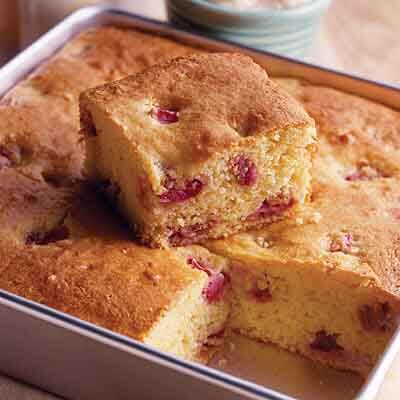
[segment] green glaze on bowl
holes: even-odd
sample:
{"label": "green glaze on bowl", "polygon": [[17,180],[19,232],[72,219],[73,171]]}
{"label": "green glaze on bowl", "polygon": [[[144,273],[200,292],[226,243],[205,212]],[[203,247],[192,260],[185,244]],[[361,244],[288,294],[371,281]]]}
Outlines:
{"label": "green glaze on bowl", "polygon": [[223,39],[259,49],[271,51],[289,56],[298,57],[304,56],[311,45],[314,37],[319,28],[321,18],[328,8],[332,0],[316,0],[299,7],[287,9],[262,8],[255,10],[242,11],[229,6],[212,3],[205,0],[167,0],[167,8],[169,20],[172,24],[180,28],[219,39]]}

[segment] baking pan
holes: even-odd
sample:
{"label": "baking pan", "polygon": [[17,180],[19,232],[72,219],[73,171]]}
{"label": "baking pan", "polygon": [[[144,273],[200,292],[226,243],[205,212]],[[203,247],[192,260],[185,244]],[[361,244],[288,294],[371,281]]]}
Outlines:
{"label": "baking pan", "polygon": [[[6,374],[28,382],[49,391],[71,399],[187,399],[195,400],[262,399],[280,400],[297,398],[307,400],[321,399],[328,400],[373,400],[383,379],[400,346],[400,329],[396,334],[365,383],[355,374],[337,371],[322,366],[271,345],[262,344],[239,337],[233,338],[234,348],[223,349],[209,367],[179,359],[156,350],[131,339],[4,291],[0,290],[0,370]],[[72,37],[81,31],[90,27],[104,24],[129,27],[172,38],[177,41],[220,51],[240,51],[248,54],[268,69],[271,76],[288,76],[306,79],[314,83],[330,86],[368,98],[400,110],[400,90],[395,87],[359,78],[273,54],[254,50],[227,42],[213,40],[175,29],[167,24],[154,21],[119,10],[100,6],[84,8],[72,14],[11,61],[0,70],[0,96],[4,94],[31,71],[52,55]]]}

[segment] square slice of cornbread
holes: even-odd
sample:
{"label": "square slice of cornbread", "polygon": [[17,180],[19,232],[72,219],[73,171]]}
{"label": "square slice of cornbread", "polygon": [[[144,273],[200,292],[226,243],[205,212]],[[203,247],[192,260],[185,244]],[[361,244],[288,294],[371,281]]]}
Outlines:
{"label": "square slice of cornbread", "polygon": [[323,188],[315,190],[312,205],[299,213],[297,218],[278,222],[265,229],[240,234],[225,240],[214,241],[208,245],[209,249],[229,259],[232,294],[232,308],[229,325],[232,329],[253,339],[270,342],[336,368],[355,371],[365,376],[370,372],[388,344],[400,321],[400,299],[398,291],[399,273],[394,269],[397,262],[388,256],[398,251],[398,232],[396,218],[392,211],[398,201],[400,194],[399,186],[393,182],[367,182],[362,189],[351,187],[345,192],[336,188]]}
{"label": "square slice of cornbread", "polygon": [[309,204],[294,218],[279,222],[268,228],[239,235],[224,241],[216,241],[208,245],[210,249],[230,259],[233,303],[231,317],[232,328],[258,340],[269,341],[336,368],[357,371],[365,376],[374,366],[390,340],[400,321],[400,264],[398,255],[400,250],[400,196],[399,173],[400,151],[400,113],[380,104],[330,88],[291,79],[280,79],[279,84],[295,96],[315,120],[318,131],[318,150],[315,155],[312,171],[313,180]]}
{"label": "square slice of cornbread", "polygon": [[316,134],[313,121],[299,104],[269,79],[266,72],[246,56],[235,54],[203,54],[178,58],[151,68],[142,73],[84,92],[80,98],[81,127],[87,143],[87,162],[89,170],[95,170],[98,179],[110,187],[113,199],[135,229],[143,243],[156,247],[185,245],[224,236],[253,227],[258,227],[282,217],[304,201],[308,192],[310,177],[310,162]]}
{"label": "square slice of cornbread", "polygon": [[[45,242],[34,242],[28,246],[13,244],[0,247],[0,288],[125,335],[173,355],[195,361],[206,361],[215,348],[215,336],[223,332],[229,310],[229,281],[224,273],[225,261],[197,245],[181,249],[151,249],[138,245],[129,239],[129,234],[109,212],[107,216],[107,208],[92,195],[88,194],[70,210],[63,226],[69,233],[67,238],[51,238]],[[90,210],[83,206],[91,203]]]}

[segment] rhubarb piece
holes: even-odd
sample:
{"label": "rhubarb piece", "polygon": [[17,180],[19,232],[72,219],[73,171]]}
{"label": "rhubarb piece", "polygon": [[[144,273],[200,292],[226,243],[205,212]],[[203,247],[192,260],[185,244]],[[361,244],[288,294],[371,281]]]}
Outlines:
{"label": "rhubarb piece", "polygon": [[162,107],[155,106],[152,110],[151,114],[153,118],[157,120],[160,124],[171,124],[179,121],[179,112],[175,110],[171,110],[160,108]]}
{"label": "rhubarb piece", "polygon": [[330,251],[333,252],[339,252],[350,253],[353,245],[354,243],[354,239],[352,234],[351,233],[347,233],[342,235],[341,235],[332,239],[330,246]]}
{"label": "rhubarb piece", "polygon": [[216,224],[213,220],[205,223],[199,223],[183,227],[172,233],[169,237],[169,243],[174,246],[181,245],[185,245],[203,240],[207,237],[208,231]]}
{"label": "rhubarb piece", "polygon": [[223,345],[225,333],[225,329],[224,328],[208,336],[207,340],[204,342],[204,346],[209,347],[215,347]]}
{"label": "rhubarb piece", "polygon": [[208,303],[212,303],[216,302],[222,298],[223,294],[228,282],[227,276],[223,272],[219,272],[211,275],[209,278],[208,284],[206,286],[203,290],[203,295],[208,302]]}
{"label": "rhubarb piece", "polygon": [[400,208],[395,208],[391,209],[391,211],[392,215],[395,219],[400,220]]}
{"label": "rhubarb piece", "polygon": [[375,179],[380,178],[388,177],[388,175],[384,174],[376,169],[368,165],[362,165],[356,170],[351,173],[345,177],[345,180],[350,182],[355,181],[367,181]]}
{"label": "rhubarb piece", "polygon": [[349,133],[340,133],[336,138],[339,143],[345,145],[350,144],[354,144],[356,140],[353,134]]}
{"label": "rhubarb piece", "polygon": [[310,345],[310,347],[314,350],[316,350],[324,352],[331,352],[344,350],[337,342],[338,335],[336,334],[329,334],[324,330],[322,330],[317,332],[314,340]]}
{"label": "rhubarb piece", "polygon": [[255,184],[257,180],[257,169],[255,163],[250,159],[242,155],[237,155],[231,162],[231,169],[233,174],[240,185],[251,186]]}
{"label": "rhubarb piece", "polygon": [[179,187],[175,186],[176,182],[169,184],[170,187],[168,191],[164,193],[159,196],[160,203],[164,204],[177,203],[185,201],[191,198],[196,196],[200,193],[203,188],[203,183],[200,179],[196,178],[192,180],[185,183],[183,187]]}
{"label": "rhubarb piece", "polygon": [[211,276],[212,272],[212,269],[208,266],[205,265],[194,257],[189,257],[187,260],[188,264],[197,269],[207,273],[207,275]]}
{"label": "rhubarb piece", "polygon": [[222,272],[213,271],[212,267],[206,265],[194,257],[189,257],[187,260],[188,264],[194,268],[202,271],[206,273],[209,277],[208,282],[203,290],[203,295],[208,303],[212,303],[218,301],[222,296],[227,285],[229,281],[229,277]]}
{"label": "rhubarb piece", "polygon": [[278,197],[278,198],[270,200],[264,200],[261,206],[253,213],[249,215],[247,219],[252,220],[265,219],[270,217],[279,216],[289,209],[295,204],[293,198],[283,199]]}
{"label": "rhubarb piece", "polygon": [[393,324],[393,319],[389,303],[385,302],[386,303],[377,303],[373,305],[364,305],[359,307],[359,311],[358,313],[360,321],[363,327],[367,331],[376,331],[385,332],[392,328]]}
{"label": "rhubarb piece", "polygon": [[0,169],[8,167],[12,166],[11,165],[11,160],[6,156],[2,154],[1,155],[1,150],[0,152]]}
{"label": "rhubarb piece", "polygon": [[10,144],[6,146],[0,146],[0,169],[7,167],[10,167],[14,165],[18,165],[20,163],[21,159],[21,152],[20,147],[14,144]]}

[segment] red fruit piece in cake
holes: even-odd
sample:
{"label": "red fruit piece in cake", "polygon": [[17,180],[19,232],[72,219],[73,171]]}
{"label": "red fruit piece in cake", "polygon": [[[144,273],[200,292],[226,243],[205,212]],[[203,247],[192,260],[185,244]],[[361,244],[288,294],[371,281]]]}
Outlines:
{"label": "red fruit piece in cake", "polygon": [[175,110],[169,110],[156,106],[152,109],[151,113],[152,117],[157,120],[160,124],[171,124],[179,121],[179,112]]}
{"label": "red fruit piece in cake", "polygon": [[229,278],[223,272],[219,272],[211,275],[207,284],[203,291],[203,295],[208,302],[208,303],[212,303],[216,302],[221,299],[224,293],[226,287],[229,282]]}
{"label": "red fruit piece in cake", "polygon": [[363,327],[367,331],[379,331],[384,332],[392,328],[393,322],[393,317],[389,303],[385,302],[386,303],[377,303],[373,305],[364,305],[359,307],[358,313],[360,321]]}
{"label": "red fruit piece in cake", "polygon": [[0,151],[0,169],[11,166],[11,160],[5,155],[1,153],[1,148]]}
{"label": "red fruit piece in cake", "polygon": [[172,233],[169,237],[169,243],[174,246],[181,245],[186,245],[192,243],[201,241],[207,238],[208,232],[210,229],[216,225],[216,221],[211,221],[204,223],[199,223],[183,227]]}
{"label": "red fruit piece in cake", "polygon": [[274,199],[264,200],[260,207],[253,213],[248,216],[247,220],[252,220],[263,219],[276,216],[280,216],[294,205],[294,200],[291,198],[285,199],[278,197]]}
{"label": "red fruit piece in cake", "polygon": [[348,132],[346,133],[340,133],[336,138],[337,141],[341,144],[345,145],[350,144],[354,144],[356,140],[353,134],[352,134]]}
{"label": "red fruit piece in cake", "polygon": [[240,185],[247,186],[251,186],[255,184],[257,180],[257,176],[258,176],[256,164],[249,158],[243,155],[237,155],[231,162],[231,169],[233,174]]}
{"label": "red fruit piece in cake", "polygon": [[21,152],[20,147],[14,144],[10,144],[6,146],[0,146],[0,169],[7,167],[8,167],[19,164],[21,160]]}
{"label": "red fruit piece in cake", "polygon": [[347,253],[351,252],[351,250],[354,244],[354,239],[352,234],[350,233],[345,233],[347,234],[340,235],[332,239],[329,250],[332,252],[342,252]]}
{"label": "red fruit piece in cake", "polygon": [[391,213],[394,218],[398,220],[400,220],[400,208],[393,208],[392,210],[391,208]]}
{"label": "red fruit piece in cake", "polygon": [[328,352],[339,351],[343,350],[342,346],[338,345],[337,341],[338,335],[336,334],[328,334],[325,330],[321,330],[316,333],[314,341],[310,344],[310,347],[314,350],[316,350],[324,352]]}
{"label": "red fruit piece in cake", "polygon": [[209,277],[212,273],[212,269],[210,266],[206,265],[205,264],[194,257],[189,257],[187,260],[188,264],[190,264],[193,268],[206,272]]}
{"label": "red fruit piece in cake", "polygon": [[221,346],[223,344],[224,340],[225,333],[225,329],[224,328],[208,336],[207,340],[205,341],[204,346],[211,347]]}
{"label": "red fruit piece in cake", "polygon": [[196,178],[186,182],[182,187],[178,187],[175,180],[169,180],[165,185],[168,189],[167,191],[159,196],[160,203],[164,204],[177,203],[185,201],[198,195],[202,191],[204,184],[200,179]]}
{"label": "red fruit piece in cake", "polygon": [[347,181],[366,181],[375,179],[380,178],[388,177],[388,175],[383,173],[375,168],[372,167],[368,165],[362,165],[359,167],[354,171],[345,177],[346,182]]}
{"label": "red fruit piece in cake", "polygon": [[202,294],[208,303],[213,303],[221,299],[226,287],[229,282],[229,277],[222,272],[214,271],[212,267],[199,260],[194,257],[189,257],[187,260],[188,264],[194,268],[202,271],[206,273],[209,278],[207,283],[203,290]]}

